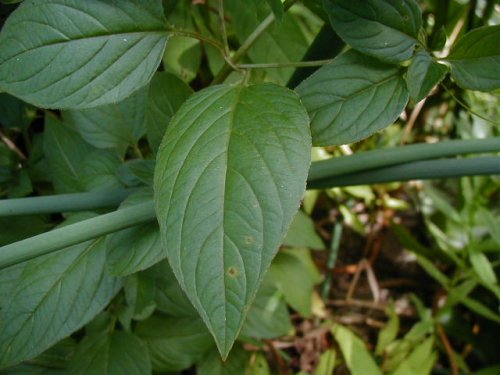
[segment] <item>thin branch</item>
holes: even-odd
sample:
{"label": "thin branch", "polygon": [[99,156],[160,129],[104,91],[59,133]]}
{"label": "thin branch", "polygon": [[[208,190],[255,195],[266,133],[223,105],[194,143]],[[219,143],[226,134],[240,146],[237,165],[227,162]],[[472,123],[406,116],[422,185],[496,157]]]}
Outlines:
{"label": "thin branch", "polygon": [[454,352],[443,328],[440,324],[437,324],[437,331],[440,339],[443,345],[448,358],[449,363],[451,368],[451,374],[454,375],[459,375],[459,370],[456,361],[454,357]]}
{"label": "thin branch", "polygon": [[0,131],[0,138],[8,148],[18,155],[20,159],[24,161],[28,159],[27,158],[21,150],[16,146],[14,142],[13,142]]}
{"label": "thin branch", "polygon": [[230,55],[226,29],[225,23],[224,8],[224,0],[219,0],[218,3],[218,12],[220,24],[220,30],[222,38],[223,45],[224,51],[225,56],[229,57],[229,55]]}

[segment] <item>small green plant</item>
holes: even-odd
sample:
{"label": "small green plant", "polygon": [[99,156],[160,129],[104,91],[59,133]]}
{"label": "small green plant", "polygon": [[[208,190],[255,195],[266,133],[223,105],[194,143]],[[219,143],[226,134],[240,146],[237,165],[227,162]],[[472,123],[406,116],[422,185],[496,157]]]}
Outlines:
{"label": "small green plant", "polygon": [[[241,1],[237,0],[192,2],[168,0],[26,0],[15,6],[3,6],[9,14],[0,33],[0,112],[3,127],[19,135],[26,153],[9,143],[0,143],[0,195],[0,221],[2,228],[0,255],[0,369],[33,359],[70,358],[69,362],[51,363],[72,373],[138,373],[181,371],[196,363],[199,373],[244,373],[247,355],[237,338],[260,339],[286,334],[291,329],[286,303],[305,316],[311,313],[310,294],[319,277],[308,252],[277,252],[281,244],[315,248],[324,246],[299,208],[306,189],[500,173],[499,156],[456,157],[500,151],[500,138],[458,140],[381,149],[311,163],[311,146],[336,146],[359,141],[393,124],[407,107],[427,98],[437,84],[488,92],[500,89],[500,25],[482,26],[446,41],[446,23],[426,30],[420,5],[414,0]],[[481,249],[471,245],[466,254],[475,272],[473,279],[499,294],[494,271]],[[343,326],[333,326],[332,335],[361,345]],[[287,270],[301,276],[300,289],[287,288]],[[484,220],[497,228],[499,223],[481,208]],[[265,323],[269,316],[281,316],[281,325]],[[78,343],[67,337],[78,331],[84,336]],[[30,132],[30,126],[43,124],[43,132]],[[465,259],[450,259],[460,271]],[[435,354],[428,348],[426,353],[435,360]],[[292,238],[306,227],[304,235]]]}

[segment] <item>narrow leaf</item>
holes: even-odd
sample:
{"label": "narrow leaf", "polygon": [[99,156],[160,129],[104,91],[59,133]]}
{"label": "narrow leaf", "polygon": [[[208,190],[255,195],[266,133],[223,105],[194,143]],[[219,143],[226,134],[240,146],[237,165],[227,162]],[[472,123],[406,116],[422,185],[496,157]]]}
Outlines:
{"label": "narrow leaf", "polygon": [[376,375],[383,375],[372,356],[366,347],[363,341],[348,329],[340,325],[336,324],[332,329],[332,332],[339,346],[347,366],[352,375],[363,375],[367,374]]}
{"label": "narrow leaf", "polygon": [[421,24],[421,9],[415,0],[324,0],[325,9],[329,16],[332,27],[344,40],[356,50],[390,63],[398,63],[408,59],[412,56],[415,45],[419,43],[417,39]]}
{"label": "narrow leaf", "polygon": [[120,283],[118,279],[107,276],[104,271],[105,250],[103,238],[76,245],[67,249],[29,261],[24,268],[9,296],[9,302],[0,312],[0,367],[7,366],[32,358],[63,338],[85,325],[105,307],[118,290]]}
{"label": "narrow leaf", "polygon": [[172,119],[159,151],[155,173],[155,194],[156,208],[163,244],[167,250],[169,261],[180,284],[214,336],[220,351],[224,358],[229,353],[260,283],[272,260],[296,212],[305,189],[305,183],[310,162],[310,139],[307,116],[297,96],[290,90],[271,84],[249,86],[214,86],[191,96]]}
{"label": "narrow leaf", "polygon": [[311,130],[313,138],[313,144],[319,146],[344,144],[358,141],[393,123],[404,109],[408,100],[408,92],[400,69],[383,63],[354,51],[350,50],[335,58],[333,62],[319,69],[299,85],[296,90],[299,94],[311,118]]}
{"label": "narrow leaf", "polygon": [[475,29],[466,34],[455,43],[447,59],[451,66],[451,75],[460,87],[467,89],[485,91],[492,91],[500,88],[500,77],[499,73],[500,61],[500,29],[500,25],[494,25]]}
{"label": "narrow leaf", "polygon": [[445,76],[448,70],[445,65],[434,62],[430,54],[424,50],[417,52],[408,69],[406,80],[410,96],[417,102],[418,102],[428,95],[435,85],[437,85]]}
{"label": "narrow leaf", "polygon": [[106,332],[92,335],[85,337],[78,347],[74,356],[69,365],[68,373],[76,375],[96,374],[103,375],[146,375],[151,374],[151,365],[149,357],[149,353],[146,347],[139,338],[130,333],[121,331],[116,331],[110,334]]}
{"label": "narrow leaf", "polygon": [[142,1],[138,0],[95,0],[90,2],[75,0],[34,0],[24,2],[10,15],[3,28],[0,37],[0,88],[5,91],[37,106],[55,108],[86,108],[119,101],[146,84],[151,78],[160,62],[167,38],[161,0]]}

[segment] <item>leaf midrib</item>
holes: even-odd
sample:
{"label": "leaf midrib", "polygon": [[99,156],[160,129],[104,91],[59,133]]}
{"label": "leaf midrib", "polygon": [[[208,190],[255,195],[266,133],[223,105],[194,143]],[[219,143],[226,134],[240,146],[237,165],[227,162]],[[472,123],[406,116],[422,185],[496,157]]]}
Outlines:
{"label": "leaf midrib", "polygon": [[18,337],[19,333],[25,329],[27,322],[31,320],[34,316],[36,311],[38,311],[40,307],[45,301],[50,294],[51,296],[55,289],[59,287],[62,279],[72,271],[81,261],[83,257],[87,255],[89,251],[93,249],[96,246],[102,241],[104,237],[101,237],[94,241],[73,260],[71,264],[62,275],[55,280],[53,284],[38,303],[31,311],[27,318],[24,321],[24,322],[17,331],[15,335],[10,338],[10,343]]}
{"label": "leaf midrib", "polygon": [[150,36],[158,34],[162,36],[166,36],[170,33],[165,29],[151,29],[153,30],[137,31],[131,31],[109,34],[100,34],[89,36],[84,36],[70,39],[66,40],[60,40],[43,44],[38,46],[23,50],[15,54],[4,59],[0,62],[0,66],[3,64],[12,60],[23,54],[30,53],[36,51],[36,50],[54,46],[67,44],[84,40],[90,40],[95,39],[97,40],[114,36],[140,35],[143,34],[146,36]]}

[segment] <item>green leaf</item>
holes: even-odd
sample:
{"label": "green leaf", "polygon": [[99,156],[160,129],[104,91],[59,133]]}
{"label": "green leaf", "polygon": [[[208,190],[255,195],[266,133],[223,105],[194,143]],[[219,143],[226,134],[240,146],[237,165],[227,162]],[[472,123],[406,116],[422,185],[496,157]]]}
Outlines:
{"label": "green leaf", "polygon": [[358,141],[393,123],[404,109],[408,100],[408,93],[401,69],[383,63],[355,51],[351,50],[340,55],[329,64],[322,67],[301,83],[296,89],[310,115],[313,144],[318,146],[346,144]]}
{"label": "green leaf", "polygon": [[352,375],[364,375],[368,374],[373,375],[382,375],[381,371],[375,362],[372,356],[366,347],[363,341],[348,329],[336,323],[332,328],[332,333],[339,346],[346,364]]}
{"label": "green leaf", "polygon": [[198,319],[198,314],[180,286],[167,260],[163,260],[145,272],[155,278],[156,284],[155,302],[158,310],[172,316],[181,317],[191,316]]}
{"label": "green leaf", "polygon": [[418,43],[418,35],[421,25],[421,9],[415,0],[324,0],[325,9],[329,16],[332,27],[337,33],[341,37],[356,50],[390,63],[397,63],[407,60],[412,56],[414,48]]}
{"label": "green leaf", "polygon": [[281,0],[266,0],[273,13],[276,20],[276,21],[281,22],[285,13],[284,10],[283,4]]}
{"label": "green leaf", "polygon": [[[263,32],[248,51],[247,56],[254,63],[264,63],[268,62],[279,63],[294,62],[301,61],[308,47],[308,43],[297,21],[294,16],[287,12],[284,15],[278,27],[272,27]],[[271,10],[264,1],[255,1],[225,0],[224,5],[227,12],[233,21],[231,24],[239,42],[243,43],[258,26],[271,12]],[[286,84],[294,72],[294,68],[284,67],[278,69],[270,69],[263,72],[268,79],[279,84]]]}
{"label": "green leaf", "polygon": [[479,279],[486,284],[493,285],[497,284],[498,282],[492,265],[486,256],[481,252],[475,249],[471,249],[471,251],[469,255],[469,259],[475,272]]}
{"label": "green leaf", "polygon": [[68,373],[76,375],[98,374],[103,375],[147,375],[151,374],[151,365],[148,350],[138,337],[130,333],[122,331],[114,331],[112,334],[106,332],[85,337],[80,344],[72,360],[69,364]]}
{"label": "green leaf", "polygon": [[189,367],[201,359],[208,350],[214,346],[213,340],[201,319],[190,317],[172,317],[155,315],[144,321],[138,323],[136,331],[137,335],[144,341],[151,355],[154,370],[163,372],[168,371],[180,371]]}
{"label": "green leaf", "polygon": [[153,184],[154,171],[155,165],[155,161],[151,160],[138,159],[134,159],[126,162],[119,166],[116,173],[118,178],[125,186],[130,187],[137,187],[146,185],[152,188]]}
{"label": "green leaf", "polygon": [[151,147],[155,153],[157,150],[165,133],[166,128],[172,117],[177,111],[185,100],[192,94],[192,90],[187,84],[177,77],[168,73],[159,72],[155,74],[149,86],[147,107],[146,112],[146,117],[147,137]]}
{"label": "green leaf", "polygon": [[103,238],[79,244],[55,253],[40,257],[26,263],[16,285],[11,291],[8,304],[0,311],[0,367],[8,366],[33,357],[86,324],[106,306],[119,289],[120,281],[105,274],[105,250]]}
{"label": "green leaf", "polygon": [[485,91],[492,91],[500,88],[500,75],[498,74],[500,63],[500,35],[500,25],[494,25],[475,29],[466,34],[454,44],[450,53],[446,60],[450,63],[452,76],[459,86],[466,89]]}
{"label": "green leaf", "polygon": [[282,294],[267,278],[259,290],[255,299],[248,313],[244,324],[241,331],[241,336],[248,337],[259,339],[268,339],[286,335],[293,330],[290,320],[290,316]]}
{"label": "green leaf", "polygon": [[44,232],[52,228],[53,224],[51,224],[48,216],[36,215],[27,216],[23,214],[22,216],[8,217],[0,217],[0,228],[3,228],[0,232],[0,247]]}
{"label": "green leaf", "polygon": [[320,375],[333,374],[334,372],[336,356],[336,351],[333,349],[329,349],[327,350],[321,354],[318,365],[315,370],[314,375]]}
{"label": "green leaf", "polygon": [[324,249],[325,246],[321,238],[316,232],[313,220],[301,210],[299,210],[296,215],[289,229],[283,242],[283,245],[294,247],[306,247],[314,249]]}
{"label": "green leaf", "polygon": [[228,359],[224,361],[217,354],[215,349],[207,353],[207,354],[197,365],[197,375],[238,375],[245,374],[248,365],[250,361],[250,356],[240,345],[236,345]]}
{"label": "green leaf", "polygon": [[123,151],[129,146],[136,145],[138,140],[146,133],[145,118],[145,110],[147,99],[147,88],[142,88],[129,97],[117,103],[109,104],[90,109],[64,111],[62,114],[65,121],[75,127],[87,142],[99,148],[114,148]]}
{"label": "green leaf", "polygon": [[253,357],[247,372],[248,375],[270,375],[272,374],[270,368],[270,367],[264,354],[259,352],[257,352],[254,357]]}
{"label": "green leaf", "polygon": [[473,373],[473,375],[497,375],[500,371],[500,365],[495,365],[487,368],[482,369]]}
{"label": "green leaf", "polygon": [[394,303],[392,303],[388,309],[389,319],[384,327],[379,331],[376,349],[375,350],[375,355],[382,355],[386,347],[396,339],[398,334],[399,330],[400,323],[399,318],[396,312]]}
{"label": "green leaf", "polygon": [[312,295],[314,287],[322,278],[312,260],[309,250],[305,249],[291,249],[289,250],[283,250],[278,253],[271,266],[269,273],[269,277],[272,281],[283,293],[288,304],[306,318],[311,316],[312,300]]}
{"label": "green leaf", "polygon": [[434,86],[441,82],[448,70],[446,66],[435,62],[427,51],[422,50],[422,51],[417,52],[408,69],[406,80],[409,92],[414,101],[418,102],[428,95]]}
{"label": "green leaf", "polygon": [[155,309],[156,305],[154,301],[156,290],[156,280],[145,273],[140,273],[138,272],[126,278],[124,285],[124,290],[128,307],[131,307],[132,311],[131,319],[140,320],[144,320],[151,316]]}
{"label": "green leaf", "polygon": [[83,161],[81,175],[81,185],[84,189],[89,191],[94,190],[110,190],[123,188],[123,185],[115,174],[118,168],[122,163],[121,158],[116,154],[118,153],[108,150],[93,150]]}
{"label": "green leaf", "polygon": [[74,340],[69,338],[60,341],[49,349],[34,359],[0,371],[1,375],[67,375],[67,368],[68,359],[74,352],[77,346]]}
{"label": "green leaf", "polygon": [[47,172],[51,178],[57,193],[70,193],[84,190],[80,179],[85,158],[94,149],[90,145],[83,141],[79,133],[67,124],[58,120],[54,117],[50,115],[45,115],[44,149],[48,165],[50,169]]}
{"label": "green leaf", "polygon": [[34,119],[36,112],[35,108],[10,95],[4,93],[0,93],[0,123],[7,128],[15,128],[26,129]]}
{"label": "green leaf", "polygon": [[157,217],[159,222],[163,245],[167,249],[169,261],[180,284],[214,336],[221,354],[227,357],[261,281],[298,209],[300,200],[305,190],[305,183],[310,162],[310,139],[307,115],[298,98],[291,90],[272,84],[250,86],[216,86],[200,91],[187,100],[174,117],[168,128],[158,154],[154,185]]}
{"label": "green leaf", "polygon": [[[162,248],[159,229],[157,223],[146,223],[116,232],[107,236],[106,241],[106,261],[109,272],[113,275],[128,275],[145,269],[157,263],[166,257],[168,253]],[[148,189],[134,194],[128,197],[119,207],[124,208],[148,201],[152,199],[151,193]]]}
{"label": "green leaf", "polygon": [[0,36],[0,89],[40,107],[63,108],[86,108],[120,101],[147,83],[159,65],[167,39],[161,0],[142,1],[138,0],[95,0],[91,2],[72,0],[36,0],[23,2],[8,18]]}
{"label": "green leaf", "polygon": [[494,242],[500,247],[500,216],[493,214],[493,212],[488,209],[484,207],[478,207],[476,212],[476,216],[479,222],[482,222],[485,227],[486,227]]}
{"label": "green leaf", "polygon": [[405,375],[409,374],[420,375],[429,375],[431,372],[437,359],[437,353],[432,351],[435,342],[434,337],[429,337],[417,345],[412,351],[407,358],[401,361],[398,367],[390,374],[397,375]]}
{"label": "green leaf", "polygon": [[192,81],[196,76],[200,67],[202,55],[202,50],[199,40],[193,38],[175,35],[170,38],[164,52],[163,60],[163,64],[165,71],[176,75],[186,82]]}

